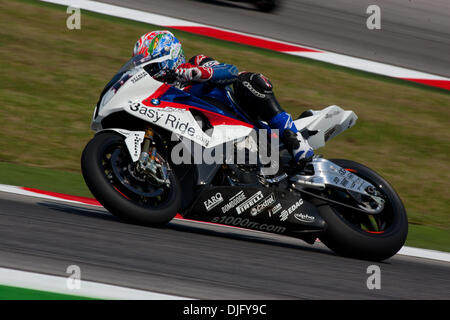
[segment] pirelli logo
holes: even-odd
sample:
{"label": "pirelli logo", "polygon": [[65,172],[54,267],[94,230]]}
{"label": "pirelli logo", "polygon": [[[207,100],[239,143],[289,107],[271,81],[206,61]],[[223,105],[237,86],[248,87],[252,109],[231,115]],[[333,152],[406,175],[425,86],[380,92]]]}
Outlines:
{"label": "pirelli logo", "polygon": [[247,200],[238,206],[237,205],[236,210],[237,214],[240,214],[252,207],[259,201],[264,197],[262,192],[260,191],[259,191],[256,193]]}

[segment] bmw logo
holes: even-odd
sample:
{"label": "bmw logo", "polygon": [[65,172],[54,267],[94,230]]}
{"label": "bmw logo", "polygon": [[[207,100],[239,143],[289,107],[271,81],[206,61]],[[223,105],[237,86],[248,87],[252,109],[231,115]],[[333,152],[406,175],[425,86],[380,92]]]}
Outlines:
{"label": "bmw logo", "polygon": [[153,105],[159,105],[160,103],[161,102],[157,99],[152,99],[151,102]]}

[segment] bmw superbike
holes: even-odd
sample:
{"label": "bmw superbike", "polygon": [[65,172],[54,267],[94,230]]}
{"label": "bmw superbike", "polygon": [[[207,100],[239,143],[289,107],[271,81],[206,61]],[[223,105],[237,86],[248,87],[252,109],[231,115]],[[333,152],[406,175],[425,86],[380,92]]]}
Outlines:
{"label": "bmw superbike", "polygon": [[[194,97],[186,91],[156,80],[154,76],[165,57],[151,60],[136,56],[121,68],[105,88],[95,109],[91,127],[96,133],[83,152],[81,162],[83,175],[87,185],[94,196],[108,211],[125,221],[156,227],[165,225],[178,214],[185,218],[286,235],[299,238],[311,244],[319,239],[337,254],[371,260],[384,260],[398,252],[405,242],[408,227],[405,209],[398,195],[389,183],[370,168],[350,160],[321,158],[317,156],[301,167],[292,165],[292,158],[282,143],[277,143],[276,135],[265,123],[249,119],[233,98],[233,91],[230,87],[214,88],[203,98]],[[322,110],[303,114],[294,123],[314,150],[324,146],[327,141],[355,124],[357,116],[334,105]],[[243,161],[229,161],[238,158]]]}

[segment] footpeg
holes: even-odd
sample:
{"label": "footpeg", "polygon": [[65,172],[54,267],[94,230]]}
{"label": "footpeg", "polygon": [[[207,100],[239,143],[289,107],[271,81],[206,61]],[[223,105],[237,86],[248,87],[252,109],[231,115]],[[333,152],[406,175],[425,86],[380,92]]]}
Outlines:
{"label": "footpeg", "polygon": [[298,175],[291,177],[291,181],[296,185],[301,187],[316,188],[314,189],[324,190],[326,187],[327,186],[323,183],[311,181],[314,178],[310,176],[308,177]]}
{"label": "footpeg", "polygon": [[279,183],[280,182],[287,178],[289,176],[285,173],[281,175],[273,178],[265,178],[265,181],[271,184]]}

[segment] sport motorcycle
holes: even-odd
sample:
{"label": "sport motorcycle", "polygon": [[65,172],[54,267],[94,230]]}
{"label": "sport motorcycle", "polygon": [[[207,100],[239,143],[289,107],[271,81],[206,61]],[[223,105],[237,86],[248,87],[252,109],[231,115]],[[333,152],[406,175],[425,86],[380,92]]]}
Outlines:
{"label": "sport motorcycle", "polygon": [[[387,181],[368,167],[350,160],[325,158],[316,156],[302,166],[294,165],[292,157],[276,134],[265,122],[251,120],[235,100],[232,86],[210,87],[204,96],[190,94],[188,90],[156,80],[161,73],[161,66],[170,56],[154,59],[137,56],[128,61],[105,87],[95,108],[91,128],[96,132],[83,151],[81,162],[83,177],[92,194],[112,214],[127,222],[156,227],[167,225],[178,213],[184,218],[295,237],[312,244],[318,239],[338,255],[377,261],[386,259],[397,253],[405,242],[408,228],[406,211],[397,193]],[[333,105],[318,111],[306,111],[294,123],[313,149],[321,148],[329,140],[355,125],[357,117],[354,113]],[[203,156],[208,154],[216,161],[196,160],[196,149]],[[167,72],[167,79],[174,76]],[[241,161],[235,161],[239,153]]]}

